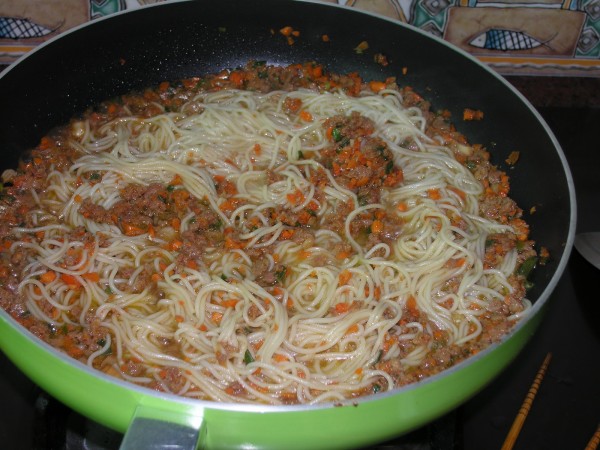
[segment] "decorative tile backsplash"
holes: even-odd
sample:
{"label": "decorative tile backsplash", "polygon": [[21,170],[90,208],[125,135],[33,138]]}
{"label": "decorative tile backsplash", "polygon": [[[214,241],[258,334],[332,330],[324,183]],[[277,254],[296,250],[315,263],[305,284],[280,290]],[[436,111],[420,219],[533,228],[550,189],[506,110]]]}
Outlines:
{"label": "decorative tile backsplash", "polygon": [[[412,25],[441,38],[470,53],[504,75],[535,75],[600,77],[600,0],[321,0],[375,13]],[[117,12],[167,0],[1,0],[0,5],[0,64],[9,64],[42,42],[77,25]]]}

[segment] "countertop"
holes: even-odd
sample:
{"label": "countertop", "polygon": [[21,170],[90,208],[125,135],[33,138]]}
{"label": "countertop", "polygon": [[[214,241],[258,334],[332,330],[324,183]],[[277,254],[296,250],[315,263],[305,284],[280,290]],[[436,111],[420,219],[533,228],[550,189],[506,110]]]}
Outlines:
{"label": "countertop", "polygon": [[[569,263],[551,298],[544,318],[536,333],[513,363],[481,392],[449,415],[400,439],[374,447],[381,449],[438,449],[475,450],[500,448],[541,364],[548,353],[553,356],[514,449],[553,450],[585,449],[600,422],[600,302],[596,283],[600,274],[573,249]],[[508,80],[531,101],[554,132],[563,149],[571,169],[575,184],[578,212],[578,231],[600,230],[600,217],[598,213],[600,188],[600,151],[598,128],[600,124],[600,79],[586,78],[541,78],[513,77]],[[81,422],[81,418],[44,393],[20,373],[2,354],[0,360],[0,447],[15,450],[22,449],[77,448],[63,438],[68,422]],[[86,448],[118,448],[120,435],[104,430],[87,433]],[[440,430],[447,432],[442,440],[436,435]],[[80,423],[72,426],[77,429],[89,427]]]}

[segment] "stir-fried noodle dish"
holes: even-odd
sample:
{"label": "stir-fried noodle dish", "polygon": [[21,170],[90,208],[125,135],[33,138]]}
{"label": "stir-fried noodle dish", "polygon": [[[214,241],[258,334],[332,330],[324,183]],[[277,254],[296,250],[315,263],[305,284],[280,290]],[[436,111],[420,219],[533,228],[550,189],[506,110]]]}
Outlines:
{"label": "stir-fried noodle dish", "polygon": [[281,67],[250,61],[245,67],[159,85],[104,102],[44,137],[21,161],[18,168],[4,171],[0,205],[0,305],[33,334],[90,367],[145,387],[197,399],[262,404],[309,404],[341,401],[394,389],[420,380],[452,366],[500,340],[531,308],[526,296],[528,273],[540,259],[519,206],[509,196],[509,179],[481,145],[472,145],[455,129],[447,112],[433,112],[428,102],[409,87],[399,87],[395,78],[367,82],[355,74],[332,74],[314,62]]}

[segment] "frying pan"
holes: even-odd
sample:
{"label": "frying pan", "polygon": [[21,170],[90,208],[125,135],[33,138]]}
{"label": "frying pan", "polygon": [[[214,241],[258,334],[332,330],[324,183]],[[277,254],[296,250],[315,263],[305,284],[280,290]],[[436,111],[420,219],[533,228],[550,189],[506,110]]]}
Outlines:
{"label": "frying pan", "polygon": [[[573,245],[576,214],[573,181],[563,153],[552,132],[537,112],[509,83],[469,55],[424,32],[392,20],[339,5],[285,0],[241,1],[215,0],[162,3],[100,19],[72,30],[30,52],[0,76],[0,142],[2,169],[15,166],[22,152],[36,145],[45,133],[102,100],[157,83],[244,65],[250,59],[276,64],[316,61],[337,73],[358,72],[365,80],[396,76],[400,85],[409,85],[432,103],[432,110],[449,110],[458,129],[472,142],[489,148],[493,163],[508,171],[511,181],[511,195],[526,212],[533,239],[550,250],[551,261],[535,270],[528,296],[534,303],[532,311],[503,341],[452,368],[423,381],[396,390],[338,404],[275,407],[195,401],[153,391],[124,382],[89,369],[38,340],[0,310],[0,345],[4,353],[34,382],[73,409],[106,426],[126,433],[122,448],[159,448],[162,441],[185,448],[247,448],[260,449],[353,448],[388,440],[425,424],[466,401],[506,368],[536,330],[552,292],[562,274]],[[485,120],[470,122],[461,120],[464,108],[483,110]],[[288,25],[301,32],[292,46],[277,30]],[[505,167],[505,160],[513,150],[521,153],[515,167]],[[374,54],[386,55],[389,65],[376,64]],[[362,40],[368,42],[369,49],[361,53],[354,50]],[[320,39],[326,33],[330,42]]]}

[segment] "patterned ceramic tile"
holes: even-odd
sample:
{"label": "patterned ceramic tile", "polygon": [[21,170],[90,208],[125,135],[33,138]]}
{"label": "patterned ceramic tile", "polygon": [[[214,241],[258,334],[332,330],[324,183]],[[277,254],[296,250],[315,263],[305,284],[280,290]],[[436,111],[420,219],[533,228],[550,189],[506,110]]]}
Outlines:
{"label": "patterned ceramic tile", "polygon": [[[500,72],[509,75],[571,75],[600,77],[600,0],[321,0],[330,3],[337,3],[373,13],[407,23],[439,37],[474,55]],[[0,63],[10,63],[42,42],[74,26],[121,11],[167,0],[3,0],[0,4]]]}

